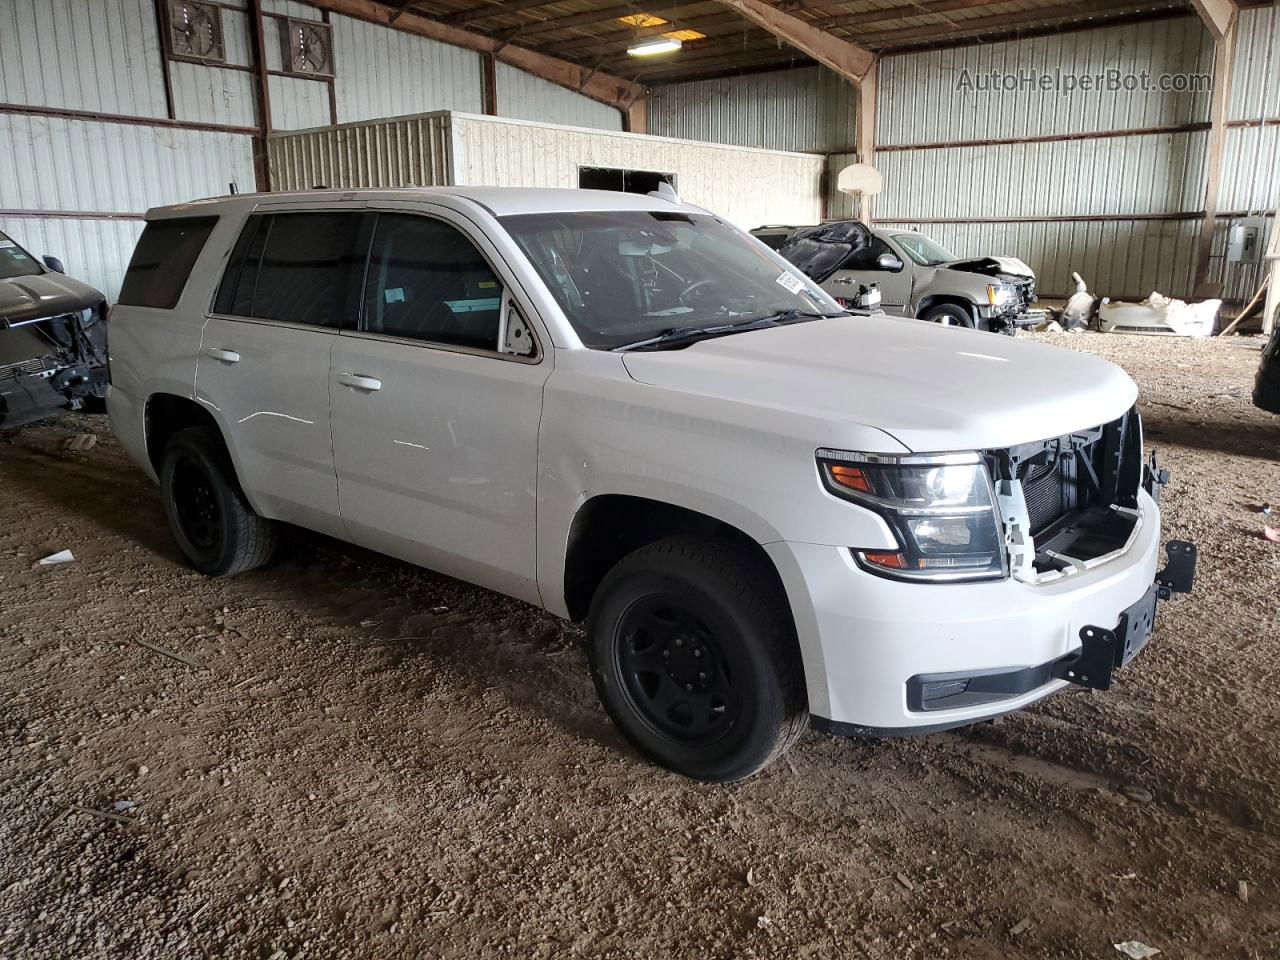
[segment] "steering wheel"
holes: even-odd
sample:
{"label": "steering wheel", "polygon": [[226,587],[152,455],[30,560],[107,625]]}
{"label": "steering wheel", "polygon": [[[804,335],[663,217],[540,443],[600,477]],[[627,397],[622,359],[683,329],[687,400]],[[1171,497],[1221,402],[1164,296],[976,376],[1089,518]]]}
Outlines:
{"label": "steering wheel", "polygon": [[696,291],[711,285],[716,285],[719,281],[714,278],[704,278],[695,281],[682,290],[678,296],[679,302],[684,303],[687,298]]}

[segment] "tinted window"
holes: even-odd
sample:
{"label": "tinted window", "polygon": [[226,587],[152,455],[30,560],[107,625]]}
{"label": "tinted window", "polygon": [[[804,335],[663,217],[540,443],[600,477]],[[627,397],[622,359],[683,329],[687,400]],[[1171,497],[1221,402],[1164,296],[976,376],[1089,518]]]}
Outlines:
{"label": "tinted window", "polygon": [[855,250],[842,265],[841,269],[854,270],[880,270],[878,260],[881,255],[897,256],[883,240],[873,237],[870,244],[860,250]]}
{"label": "tinted window", "polygon": [[262,251],[267,234],[266,225],[269,221],[268,216],[254,215],[249,218],[241,233],[222,278],[214,307],[214,313],[235,316],[248,316],[252,314],[253,295]]}
{"label": "tinted window", "polygon": [[368,269],[364,309],[364,329],[370,332],[492,350],[497,348],[502,285],[474,245],[454,227],[431,218],[394,214],[380,214],[375,228]]}
{"label": "tinted window", "polygon": [[36,260],[20,247],[5,234],[0,231],[0,279],[9,279],[24,276],[29,276],[41,274],[43,270]]}
{"label": "tinted window", "polygon": [[216,222],[218,217],[203,217],[154,220],[148,222],[138,242],[122,285],[118,302],[123,304],[168,309],[173,307],[179,298],[195,262]]}
{"label": "tinted window", "polygon": [[[266,234],[252,296],[251,317],[336,328],[350,311],[348,298],[363,262],[359,241],[361,214],[318,212],[273,214],[258,229]],[[237,285],[236,304],[243,304],[252,251],[258,243],[256,234],[249,246],[246,266]]]}

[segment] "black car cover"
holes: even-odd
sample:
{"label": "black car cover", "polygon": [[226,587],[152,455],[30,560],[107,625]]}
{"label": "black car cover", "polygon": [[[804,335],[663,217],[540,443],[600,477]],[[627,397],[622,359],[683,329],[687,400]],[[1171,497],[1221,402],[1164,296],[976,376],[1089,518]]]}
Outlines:
{"label": "black car cover", "polygon": [[778,253],[799,268],[814,281],[821,285],[853,255],[869,247],[873,237],[865,225],[857,221],[841,221],[825,224],[800,231],[778,249]]}

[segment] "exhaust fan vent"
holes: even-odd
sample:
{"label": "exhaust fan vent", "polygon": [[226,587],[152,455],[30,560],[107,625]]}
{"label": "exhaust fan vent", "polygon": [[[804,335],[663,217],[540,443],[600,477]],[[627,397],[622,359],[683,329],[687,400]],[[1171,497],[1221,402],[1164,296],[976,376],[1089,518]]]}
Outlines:
{"label": "exhaust fan vent", "polygon": [[314,77],[334,77],[331,27],[323,22],[297,19],[286,19],[284,28],[283,59],[287,72]]}
{"label": "exhaust fan vent", "polygon": [[222,27],[221,12],[217,4],[195,0],[168,0],[166,7],[168,22],[166,35],[169,55],[173,58],[222,63],[226,61],[225,47]]}

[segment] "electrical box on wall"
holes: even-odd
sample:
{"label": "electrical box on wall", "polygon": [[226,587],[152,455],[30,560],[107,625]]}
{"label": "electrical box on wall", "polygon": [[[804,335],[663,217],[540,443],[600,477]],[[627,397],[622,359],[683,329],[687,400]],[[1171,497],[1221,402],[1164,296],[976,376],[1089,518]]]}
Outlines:
{"label": "electrical box on wall", "polygon": [[1245,263],[1256,263],[1260,260],[1265,236],[1265,220],[1261,218],[1248,218],[1233,221],[1228,229],[1226,255],[1226,262]]}

